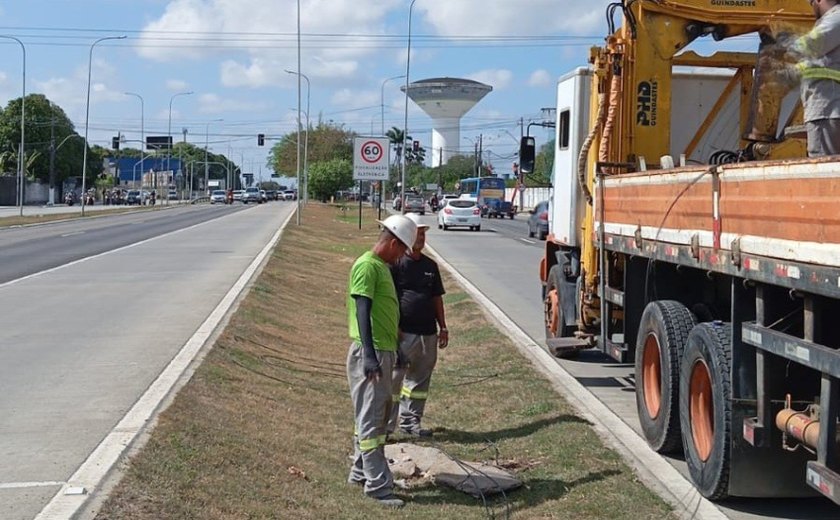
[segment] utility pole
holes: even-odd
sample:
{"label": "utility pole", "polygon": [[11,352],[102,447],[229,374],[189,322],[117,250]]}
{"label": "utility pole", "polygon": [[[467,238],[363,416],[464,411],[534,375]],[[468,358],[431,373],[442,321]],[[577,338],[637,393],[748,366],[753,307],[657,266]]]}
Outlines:
{"label": "utility pole", "polygon": [[479,172],[478,176],[481,177],[483,172],[483,134],[480,134],[479,139]]}
{"label": "utility pole", "polygon": [[55,202],[55,119],[53,118],[51,122],[50,150],[49,183],[49,197],[48,206],[53,206]]}

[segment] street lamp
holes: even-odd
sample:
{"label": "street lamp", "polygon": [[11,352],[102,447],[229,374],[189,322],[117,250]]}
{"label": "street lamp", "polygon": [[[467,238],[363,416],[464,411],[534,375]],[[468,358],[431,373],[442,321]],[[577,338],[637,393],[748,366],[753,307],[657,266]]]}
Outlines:
{"label": "street lamp", "polygon": [[171,121],[172,117],[172,106],[173,102],[176,97],[181,96],[191,95],[195,92],[191,91],[186,92],[182,92],[174,94],[170,98],[169,106],[168,125],[168,134],[170,142],[170,146],[167,153],[167,171],[171,171],[170,166],[170,162],[172,147]]}
{"label": "street lamp", "polygon": [[140,162],[141,176],[141,186],[137,188],[142,189],[142,176],[144,171],[145,147],[144,119],[144,101],[143,97],[138,94],[130,92],[124,92],[125,95],[137,97],[140,101],[141,105],[141,139],[140,144],[141,158]]}
{"label": "street lamp", "polygon": [[404,75],[397,76],[391,77],[384,80],[381,85],[381,133],[384,137],[385,134],[384,123],[384,89],[387,82],[392,80],[404,78],[406,76]]}
{"label": "street lamp", "polygon": [[408,110],[409,88],[410,64],[411,41],[412,13],[416,0],[412,0],[409,9],[406,65],[405,84],[404,124],[403,133],[402,153],[401,162],[401,207],[403,212],[405,211],[403,204],[405,200],[406,155],[406,141],[408,134]]}
{"label": "street lamp", "polygon": [[86,105],[85,126],[85,135],[83,157],[82,186],[82,195],[81,213],[84,217],[86,186],[87,155],[88,147],[89,114],[90,98],[90,93],[92,69],[92,55],[94,47],[100,42],[108,40],[125,39],[125,35],[120,36],[112,36],[100,38],[93,42],[90,48],[89,55],[89,65],[87,87]]}
{"label": "street lamp", "polygon": [[297,0],[296,5],[297,44],[297,101],[298,121],[297,152],[297,157],[296,162],[297,166],[297,184],[298,192],[297,196],[296,221],[296,225],[301,225],[301,195],[300,191],[301,183],[300,158],[300,126],[301,104],[301,48],[301,7],[300,0]]}
{"label": "street lamp", "polygon": [[[215,122],[220,122],[224,120],[220,118],[209,121],[206,123],[205,142],[205,166],[204,187],[206,192],[209,196],[208,180],[209,182],[209,170],[208,168],[210,163],[208,161],[209,137],[209,127],[210,123]],[[225,188],[230,189],[229,186]]]}
{"label": "street lamp", "polygon": [[0,38],[8,39],[16,41],[20,45],[22,52],[22,90],[21,107],[20,140],[18,157],[19,161],[18,170],[18,192],[20,216],[23,216],[23,202],[24,193],[23,186],[24,178],[23,173],[25,165],[24,157],[25,135],[25,108],[26,86],[26,52],[24,44],[16,37],[4,35],[0,35]]}
{"label": "street lamp", "polygon": [[[285,69],[285,72],[290,74],[297,75],[301,78],[305,79],[307,84],[307,101],[305,114],[307,123],[306,128],[304,144],[304,164],[303,169],[304,183],[305,190],[303,190],[304,203],[308,203],[308,132],[310,124],[309,111],[310,113],[310,96],[311,86],[309,78],[305,74]],[[298,123],[300,128],[300,107],[298,107]],[[299,192],[299,199],[301,194]]]}

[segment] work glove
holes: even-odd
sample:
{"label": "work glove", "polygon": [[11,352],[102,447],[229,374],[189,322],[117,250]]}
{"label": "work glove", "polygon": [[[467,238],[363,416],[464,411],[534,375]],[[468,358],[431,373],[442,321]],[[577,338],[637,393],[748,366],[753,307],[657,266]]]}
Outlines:
{"label": "work glove", "polygon": [[378,381],[382,374],[382,373],[379,361],[376,356],[374,349],[365,349],[363,356],[363,366],[365,377],[369,380]]}

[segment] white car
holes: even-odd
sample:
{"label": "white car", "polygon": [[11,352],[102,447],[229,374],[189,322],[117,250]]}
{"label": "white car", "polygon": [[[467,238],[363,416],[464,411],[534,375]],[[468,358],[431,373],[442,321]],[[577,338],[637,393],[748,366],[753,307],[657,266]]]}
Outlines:
{"label": "white car", "polygon": [[468,227],[472,230],[476,231],[480,231],[481,225],[481,212],[475,200],[465,199],[452,199],[446,201],[442,209],[438,211],[438,229],[448,230],[451,227]]}
{"label": "white car", "polygon": [[224,203],[226,198],[226,194],[224,190],[215,190],[211,193],[210,200],[211,204],[215,204],[217,202]]}

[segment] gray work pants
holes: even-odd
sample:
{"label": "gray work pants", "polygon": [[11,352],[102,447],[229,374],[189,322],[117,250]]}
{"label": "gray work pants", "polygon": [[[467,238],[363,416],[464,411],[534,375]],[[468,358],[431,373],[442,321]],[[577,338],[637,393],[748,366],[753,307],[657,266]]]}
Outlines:
{"label": "gray work pants", "polygon": [[350,347],[347,360],[347,374],[355,416],[354,460],[348,481],[364,484],[364,492],[374,498],[381,498],[393,494],[393,478],[384,451],[387,419],[390,411],[392,370],[395,359],[395,353],[391,352],[376,351],[380,364],[382,375],[378,382],[368,381],[364,374],[363,347],[355,341]]}
{"label": "gray work pants", "polygon": [[392,400],[394,404],[389,418],[388,429],[389,433],[395,431],[398,422],[400,429],[413,432],[419,431],[424,411],[430,385],[432,373],[437,361],[437,346],[438,338],[437,334],[427,335],[409,334],[404,334],[399,347],[410,366],[406,369],[402,368],[394,369],[392,392]]}
{"label": "gray work pants", "polygon": [[840,119],[822,119],[806,123],[807,139],[807,148],[809,157],[817,157],[831,155],[840,155]]}

